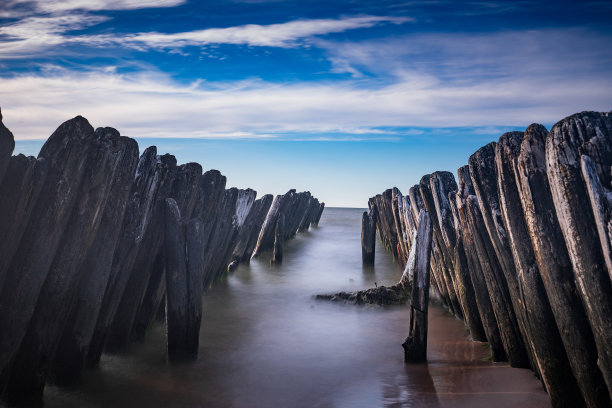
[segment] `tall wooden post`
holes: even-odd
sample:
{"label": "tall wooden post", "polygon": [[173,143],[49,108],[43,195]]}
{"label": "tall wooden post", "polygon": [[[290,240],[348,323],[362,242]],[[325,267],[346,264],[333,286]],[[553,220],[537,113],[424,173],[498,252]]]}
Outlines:
{"label": "tall wooden post", "polygon": [[413,243],[415,247],[415,257],[413,277],[410,326],[409,335],[403,345],[406,362],[419,362],[426,361],[427,349],[428,311],[430,271],[430,257],[432,242],[432,232],[431,221],[429,215],[426,211],[421,210],[419,216],[419,222],[416,237]]}
{"label": "tall wooden post", "polygon": [[364,212],[362,216],[362,229],[361,233],[362,255],[362,260],[363,264],[372,265],[374,264],[375,256],[376,230],[376,226],[378,214],[378,209],[376,204],[372,204],[369,212]]}

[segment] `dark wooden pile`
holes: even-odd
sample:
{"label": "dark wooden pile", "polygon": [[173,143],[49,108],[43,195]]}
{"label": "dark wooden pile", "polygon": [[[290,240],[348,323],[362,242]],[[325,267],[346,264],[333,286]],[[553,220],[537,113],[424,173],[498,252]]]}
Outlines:
{"label": "dark wooden pile", "polygon": [[[275,199],[269,194],[257,199],[254,190],[225,189],[227,179],[215,170],[204,172],[198,163],[178,165],[173,155],[158,155],[155,147],[150,147],[139,157],[138,144],[111,128],[93,129],[86,119],[77,117],[62,124],[45,143],[38,157],[11,156],[14,148],[13,134],[3,125],[0,116],[0,391],[4,400],[15,402],[40,399],[47,380],[63,386],[75,383],[85,367],[97,365],[103,351],[122,351],[133,340],[144,340],[147,328],[161,311],[166,313],[169,358],[190,358],[197,354],[202,308],[202,293],[227,272],[229,265],[249,261],[253,253],[269,250],[319,222],[324,205],[307,192],[297,194],[294,189]],[[285,220],[279,234],[274,231],[279,219]]]}
{"label": "dark wooden pile", "polygon": [[[406,263],[418,223],[416,217],[423,208],[431,217],[433,233],[431,256],[431,285],[435,293],[454,315],[464,320],[474,340],[488,341],[495,361],[507,361],[514,367],[530,367],[539,376],[555,407],[609,407],[612,391],[612,113],[583,112],[561,120],[549,132],[541,125],[533,124],[523,132],[505,133],[499,140],[480,149],[470,157],[468,165],[458,169],[458,185],[451,173],[439,172],[424,176],[404,197],[396,187],[370,199],[369,207],[377,212],[376,226],[381,240],[399,262]],[[368,240],[363,247],[372,246]]]}

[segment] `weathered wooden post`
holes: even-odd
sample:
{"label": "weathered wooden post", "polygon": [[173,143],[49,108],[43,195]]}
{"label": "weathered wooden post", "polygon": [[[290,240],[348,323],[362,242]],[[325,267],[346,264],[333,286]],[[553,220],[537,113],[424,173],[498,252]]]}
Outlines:
{"label": "weathered wooden post", "polygon": [[0,182],[3,178],[9,165],[10,158],[13,152],[15,144],[13,135],[10,131],[2,122],[2,114],[0,110]]}
{"label": "weathered wooden post", "polygon": [[416,247],[413,277],[410,324],[409,335],[406,340],[402,345],[404,349],[405,359],[406,362],[421,362],[426,360],[427,350],[427,327],[429,292],[430,264],[430,257],[432,242],[432,232],[431,221],[429,215],[426,211],[421,210],[419,217],[419,221],[417,233],[413,245]]}
{"label": "weathered wooden post", "polygon": [[165,201],[165,250],[167,302],[167,331],[168,335],[167,342],[168,354],[171,359],[182,355],[187,336],[187,320],[185,302],[187,298],[187,268],[185,256],[185,240],[180,211],[175,200],[169,197]]}
{"label": "weathered wooden post", "polygon": [[272,264],[278,264],[282,263],[283,253],[283,237],[285,226],[285,219],[284,214],[280,214],[277,220],[275,230],[275,235],[273,249],[273,253],[271,261]]}
{"label": "weathered wooden post", "polygon": [[375,260],[376,227],[376,222],[378,215],[378,209],[376,204],[372,204],[369,213],[364,211],[362,218],[361,242],[362,250],[362,258],[363,264],[373,265]]}

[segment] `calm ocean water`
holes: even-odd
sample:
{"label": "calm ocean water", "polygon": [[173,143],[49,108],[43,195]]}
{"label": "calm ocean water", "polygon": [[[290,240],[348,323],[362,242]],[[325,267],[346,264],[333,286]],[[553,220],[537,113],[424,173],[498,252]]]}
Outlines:
{"label": "calm ocean water", "polygon": [[271,266],[267,258],[253,260],[249,266],[243,265],[205,294],[199,358],[193,363],[171,364],[166,361],[164,327],[153,326],[144,345],[136,345],[125,355],[104,355],[99,369],[88,373],[77,389],[69,390],[48,386],[45,392],[45,407],[361,407],[433,407],[450,406],[481,407],[549,406],[548,398],[537,380],[529,370],[512,369],[503,364],[487,362],[488,351],[485,345],[469,341],[463,325],[438,307],[430,308],[430,339],[427,365],[404,365],[401,345],[408,332],[408,309],[404,307],[368,307],[314,300],[314,294],[367,288],[375,285],[392,285],[402,273],[389,254],[378,248],[375,267],[363,268],[361,262],[360,231],[362,210],[329,208],[325,210],[319,226],[286,243],[282,266]]}

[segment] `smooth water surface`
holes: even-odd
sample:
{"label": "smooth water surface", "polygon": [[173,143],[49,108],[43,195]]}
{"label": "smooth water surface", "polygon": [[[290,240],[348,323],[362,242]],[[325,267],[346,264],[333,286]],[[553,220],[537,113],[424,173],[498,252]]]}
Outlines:
{"label": "smooth water surface", "polygon": [[361,263],[360,231],[362,209],[325,209],[319,226],[286,243],[282,266],[271,266],[265,257],[242,266],[205,294],[199,358],[194,363],[168,364],[165,355],[165,335],[163,325],[152,328],[144,345],[136,345],[125,355],[104,355],[100,369],[88,373],[78,390],[64,390],[50,385],[45,392],[45,407],[405,407],[429,407],[450,406],[481,407],[550,406],[548,398],[531,372],[488,362],[486,345],[469,341],[462,323],[449,316],[439,307],[430,308],[430,339],[427,365],[404,365],[401,345],[408,332],[408,310],[405,306],[386,308],[314,300],[314,294],[367,288],[375,285],[391,285],[399,279],[401,272],[389,253],[378,247],[375,267],[364,268]]}

